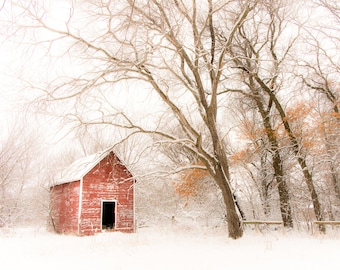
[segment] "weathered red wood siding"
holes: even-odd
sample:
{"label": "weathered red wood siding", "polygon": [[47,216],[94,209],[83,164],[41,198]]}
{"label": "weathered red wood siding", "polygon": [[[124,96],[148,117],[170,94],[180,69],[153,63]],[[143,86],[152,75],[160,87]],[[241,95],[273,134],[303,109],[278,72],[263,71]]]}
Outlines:
{"label": "weathered red wood siding", "polygon": [[51,188],[51,215],[54,228],[57,233],[74,234],[78,234],[78,213],[79,199],[80,181],[76,181],[72,182],[58,185]]}
{"label": "weathered red wood siding", "polygon": [[[131,174],[113,152],[109,152],[111,153],[102,160],[89,172],[82,179],[67,183],[54,186],[51,189],[51,214],[54,227],[56,232],[61,233],[83,235],[92,235],[97,232],[101,231],[102,200],[112,200],[116,201],[115,231],[134,232],[134,180]],[[79,203],[81,200],[80,219],[79,218]]]}
{"label": "weathered red wood siding", "polygon": [[90,235],[101,231],[101,206],[102,200],[116,200],[116,208],[115,231],[134,232],[134,195],[133,197],[134,181],[130,173],[117,157],[112,153],[109,155],[96,165],[83,179],[83,187],[81,213],[80,228],[79,235]]}

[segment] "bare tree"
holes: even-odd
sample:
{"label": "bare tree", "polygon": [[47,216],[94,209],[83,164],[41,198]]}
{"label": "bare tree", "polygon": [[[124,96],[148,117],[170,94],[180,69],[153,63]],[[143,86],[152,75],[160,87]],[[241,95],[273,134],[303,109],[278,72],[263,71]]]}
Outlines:
{"label": "bare tree", "polygon": [[[244,94],[248,99],[253,99],[256,103],[264,123],[264,128],[272,145],[276,146],[272,149],[271,153],[280,153],[282,145],[287,149],[287,141],[282,139],[282,135],[286,135],[290,142],[292,152],[295,156],[298,163],[302,170],[313,203],[315,214],[318,220],[322,220],[322,211],[315,185],[312,171],[313,167],[308,162],[309,157],[298,130],[290,120],[285,108],[285,101],[283,102],[280,97],[279,91],[286,86],[284,74],[285,66],[285,62],[289,62],[289,55],[298,37],[298,29],[293,25],[289,25],[289,13],[287,13],[286,0],[273,3],[263,3],[262,8],[258,11],[258,15],[250,25],[244,24],[239,34],[235,39],[235,47],[231,47],[235,69],[241,71],[240,81],[247,82],[244,78],[249,79],[249,83],[246,83],[248,88],[254,91],[246,93],[245,88],[231,91]],[[285,33],[286,29],[297,33],[295,38],[289,39]],[[281,156],[276,163],[283,167],[283,160]],[[292,101],[297,97],[295,91],[293,91]],[[263,36],[258,33],[267,33]],[[284,42],[287,46],[281,46]],[[274,173],[277,176],[283,174]],[[284,132],[280,131],[283,127]],[[298,98],[305,99],[300,96]]]}
{"label": "bare tree", "polygon": [[317,24],[313,23],[307,24],[303,28],[306,34],[305,43],[310,55],[309,57],[300,60],[297,73],[304,85],[304,89],[311,93],[312,96],[319,99],[319,105],[323,104],[321,109],[323,121],[320,125],[322,126],[323,136],[323,141],[326,151],[323,159],[327,166],[330,173],[331,182],[338,199],[340,198],[340,177],[337,169],[338,165],[339,137],[339,115],[340,111],[339,104],[339,82],[338,78],[340,71],[338,52],[340,43],[339,32],[340,20],[339,13],[340,7],[338,1],[314,1],[316,8],[321,9],[324,13],[323,19]]}
{"label": "bare tree", "polygon": [[285,28],[284,13],[288,11],[285,5],[285,1],[277,2],[265,2],[258,5],[255,11],[256,16],[249,19],[245,24],[240,27],[232,45],[229,49],[234,69],[239,72],[240,89],[229,89],[228,91],[235,92],[244,95],[257,109],[259,113],[263,128],[262,129],[266,135],[269,144],[263,145],[261,147],[268,145],[268,150],[272,157],[272,165],[280,199],[280,206],[282,219],[286,227],[293,227],[293,221],[286,175],[284,171],[283,161],[278,134],[278,125],[277,118],[274,112],[277,105],[276,93],[280,90],[279,79],[279,68],[286,57],[287,53],[293,44],[289,43],[286,50],[282,52],[282,59],[278,58],[277,46]]}
{"label": "bare tree", "polygon": [[[26,32],[32,30],[38,36],[48,32],[48,40],[39,40],[51,54],[55,45],[62,44],[60,51],[64,50],[71,57],[82,64],[78,69],[69,71],[69,76],[50,83],[48,88],[40,89],[46,92],[45,101],[65,101],[75,97],[79,104],[88,106],[86,97],[95,97],[108,90],[122,86],[122,81],[129,81],[135,87],[141,89],[148,87],[156,97],[155,101],[168,109],[172,116],[170,120],[181,128],[183,136],[178,138],[175,134],[164,132],[157,128],[150,128],[146,125],[138,124],[126,113],[120,110],[108,115],[102,115],[86,119],[88,123],[111,124],[131,130],[129,136],[139,133],[154,134],[162,144],[176,144],[195,154],[203,165],[201,169],[206,169],[221,191],[226,209],[229,236],[236,239],[242,236],[241,222],[236,210],[227,155],[222,137],[223,123],[220,118],[220,105],[226,97],[218,94],[224,90],[223,75],[228,68],[228,50],[233,41],[235,34],[252,11],[256,2],[246,1],[215,2],[210,0],[204,2],[164,1],[128,1],[99,1],[71,2],[67,8],[68,18],[52,20],[51,11],[42,3],[17,3],[16,8],[21,10],[26,22],[20,29]],[[220,28],[223,28],[225,41],[217,46],[216,39]]]}
{"label": "bare tree", "polygon": [[12,127],[8,127],[8,133],[4,132],[5,137],[2,140],[2,145],[0,151],[0,226],[12,226],[19,222],[19,223],[31,219],[28,209],[34,208],[30,195],[32,191],[29,181],[32,176],[32,167],[34,163],[35,146],[34,142],[36,138],[34,132],[29,129],[25,129],[21,122],[17,122],[19,118],[17,118]]}
{"label": "bare tree", "polygon": [[[272,153],[268,137],[268,133],[263,127],[261,117],[258,113],[257,107],[251,99],[241,98],[238,103],[234,113],[236,119],[237,130],[236,130],[238,138],[243,138],[244,143],[241,145],[236,145],[237,149],[234,150],[231,158],[233,167],[237,166],[248,175],[248,177],[251,181],[244,185],[249,185],[250,193],[248,196],[255,197],[255,193],[259,195],[264,215],[266,218],[270,218],[270,214],[273,209],[273,196],[275,184],[275,173],[273,165]],[[252,199],[248,199],[252,205],[258,204],[259,200],[252,201]],[[259,218],[257,214],[253,211],[254,218]],[[250,186],[255,186],[255,192],[253,190]],[[246,190],[244,186],[241,186],[242,190]]]}

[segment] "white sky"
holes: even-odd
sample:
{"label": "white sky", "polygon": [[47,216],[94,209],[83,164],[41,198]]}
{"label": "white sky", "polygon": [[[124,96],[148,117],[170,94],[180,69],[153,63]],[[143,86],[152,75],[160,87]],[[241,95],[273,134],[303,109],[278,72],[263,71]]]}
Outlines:
{"label": "white sky", "polygon": [[0,86],[1,90],[0,97],[0,115],[1,127],[5,123],[13,111],[13,101],[14,95],[13,90],[13,79],[10,74],[12,73],[11,66],[11,61],[15,56],[14,51],[10,49],[10,47],[4,42],[6,42],[3,38],[3,36],[0,36]]}
{"label": "white sky", "polygon": [[[1,126],[5,125],[8,121],[12,121],[11,117],[15,115],[15,111],[21,108],[23,102],[23,98],[29,97],[25,91],[23,95],[19,94],[23,89],[20,88],[19,81],[14,77],[23,75],[27,78],[32,78],[36,79],[40,77],[44,79],[56,76],[53,69],[53,63],[49,65],[48,61],[42,57],[44,50],[36,51],[39,58],[32,58],[28,55],[21,57],[23,51],[13,43],[9,43],[7,40],[5,28],[0,26],[0,85],[1,89],[0,98],[0,116]],[[67,18],[70,12],[69,5],[70,1],[59,0],[57,1],[47,1],[46,4],[51,12],[46,15],[49,22],[61,25],[60,22]],[[134,99],[129,98],[128,100],[121,102],[121,104],[130,104],[135,101],[137,112],[137,108],[144,109],[145,111],[151,107],[144,105],[148,103],[149,96],[146,100],[142,95],[138,96],[133,94]],[[60,59],[61,66],[62,66],[59,72],[69,72],[69,68],[71,65],[67,59]],[[124,100],[120,92],[119,99]],[[28,59],[33,62],[28,65]],[[4,0],[0,1],[0,8]],[[157,111],[160,108],[153,108]],[[0,11],[0,16],[4,12]],[[11,3],[8,0],[6,4]],[[315,13],[312,13],[315,17]]]}

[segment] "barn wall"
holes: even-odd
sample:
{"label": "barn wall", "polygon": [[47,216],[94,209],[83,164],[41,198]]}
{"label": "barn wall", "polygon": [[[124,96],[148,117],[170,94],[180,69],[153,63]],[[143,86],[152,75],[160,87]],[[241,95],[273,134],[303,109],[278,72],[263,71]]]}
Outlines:
{"label": "barn wall", "polygon": [[133,189],[134,179],[125,180],[132,177],[125,167],[113,153],[111,153],[98,164],[84,177],[83,182],[82,207],[81,213],[80,232],[81,235],[90,235],[101,231],[101,204],[102,200],[117,200],[116,211],[116,219],[115,230],[117,231],[134,232],[134,213],[133,206],[134,206]]}
{"label": "barn wall", "polygon": [[78,234],[78,219],[79,199],[80,181],[74,181],[76,182],[67,183],[55,186],[51,188],[51,216],[54,228],[57,233],[74,234]]}

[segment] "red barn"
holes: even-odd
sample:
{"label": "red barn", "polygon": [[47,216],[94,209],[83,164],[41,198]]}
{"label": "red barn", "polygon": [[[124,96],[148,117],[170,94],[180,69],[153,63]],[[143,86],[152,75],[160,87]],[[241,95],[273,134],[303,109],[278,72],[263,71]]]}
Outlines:
{"label": "red barn", "polygon": [[51,195],[51,218],[54,229],[58,233],[82,235],[91,235],[105,230],[127,232],[134,232],[134,186],[135,180],[130,172],[117,155],[112,149],[111,149],[86,157],[75,162],[58,178],[50,189]]}

